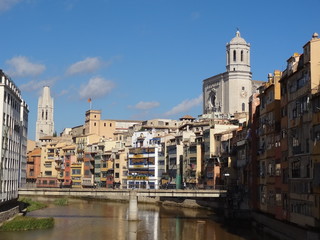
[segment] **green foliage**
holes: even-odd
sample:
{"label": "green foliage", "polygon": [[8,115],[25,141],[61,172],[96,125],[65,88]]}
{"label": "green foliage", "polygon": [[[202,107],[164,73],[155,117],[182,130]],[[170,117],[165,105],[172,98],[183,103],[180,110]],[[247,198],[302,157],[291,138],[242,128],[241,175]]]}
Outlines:
{"label": "green foliage", "polygon": [[58,198],[60,199],[56,199],[54,202],[54,204],[60,206],[64,206],[68,205],[68,198]]}
{"label": "green foliage", "polygon": [[24,203],[27,207],[27,212],[29,212],[33,211],[47,207],[47,205],[43,203],[34,201],[32,199],[28,198],[23,198],[19,199],[19,201]]}
{"label": "green foliage", "polygon": [[54,225],[54,220],[51,216],[51,218],[40,218],[28,217],[18,216],[12,220],[4,223],[3,224],[0,228],[0,231],[23,231],[27,230],[44,229],[52,228]]}

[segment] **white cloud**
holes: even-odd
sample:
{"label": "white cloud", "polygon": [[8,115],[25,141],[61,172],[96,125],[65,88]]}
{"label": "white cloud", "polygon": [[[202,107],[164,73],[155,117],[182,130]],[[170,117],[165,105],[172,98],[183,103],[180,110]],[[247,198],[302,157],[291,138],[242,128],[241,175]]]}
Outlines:
{"label": "white cloud", "polygon": [[80,99],[95,98],[100,98],[104,96],[110,92],[114,87],[114,83],[111,81],[103,79],[105,78],[99,77],[93,77],[95,78],[91,78],[87,84],[82,84],[79,90]]}
{"label": "white cloud", "polygon": [[33,63],[29,61],[27,57],[21,56],[13,57],[13,58],[5,62],[9,65],[11,65],[12,69],[8,71],[9,75],[15,77],[13,76],[19,77],[34,76],[39,75],[46,69],[45,65],[41,64]]}
{"label": "white cloud", "polygon": [[148,102],[140,101],[140,102],[135,105],[136,106],[130,107],[133,108],[141,110],[145,110],[154,108],[159,106],[161,104],[158,102]]}
{"label": "white cloud", "polygon": [[53,86],[56,80],[54,79],[48,79],[50,80],[37,81],[33,80],[27,83],[20,85],[19,88],[22,91],[28,92],[32,92],[43,88],[45,86]]}
{"label": "white cloud", "polygon": [[180,113],[185,112],[194,107],[197,106],[202,103],[202,95],[199,96],[199,97],[192,99],[188,100],[190,99],[185,100],[176,106],[172,108],[172,109],[165,113],[166,116],[173,115]]}
{"label": "white cloud", "polygon": [[22,1],[20,0],[0,0],[0,11],[4,11],[8,10],[14,6],[16,4]]}
{"label": "white cloud", "polygon": [[93,72],[103,66],[104,63],[97,57],[89,57],[81,61],[79,61],[73,64],[67,69],[67,73],[68,75],[72,75],[84,73],[88,73]]}

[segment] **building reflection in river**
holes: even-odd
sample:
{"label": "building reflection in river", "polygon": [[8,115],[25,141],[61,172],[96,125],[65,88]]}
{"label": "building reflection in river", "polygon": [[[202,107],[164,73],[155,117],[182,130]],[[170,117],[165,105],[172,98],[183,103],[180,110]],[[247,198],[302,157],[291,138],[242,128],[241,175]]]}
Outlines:
{"label": "building reflection in river", "polygon": [[[1,232],[0,240],[53,240],[57,239],[72,240],[87,240],[91,239],[98,240],[112,239],[119,240],[162,240],[166,239],[171,240],[182,240],[186,239],[199,240],[204,240],[208,239],[215,240],[234,240],[257,239],[268,239],[254,236],[252,232],[246,233],[246,236],[231,233],[212,219],[212,212],[205,210],[201,210],[164,206],[159,206],[148,204],[138,204],[138,221],[128,221],[127,216],[129,204],[125,203],[97,201],[77,201],[69,203],[69,206],[59,206],[51,205],[47,208],[29,213],[27,215],[41,217],[46,216],[51,216],[55,218],[55,225],[53,229],[37,231],[15,232]],[[241,229],[239,227],[232,230]]]}

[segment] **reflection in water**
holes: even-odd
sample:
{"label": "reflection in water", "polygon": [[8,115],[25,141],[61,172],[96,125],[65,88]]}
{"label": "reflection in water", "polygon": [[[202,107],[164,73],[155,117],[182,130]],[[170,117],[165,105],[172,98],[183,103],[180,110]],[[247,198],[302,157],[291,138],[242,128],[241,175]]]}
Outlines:
{"label": "reflection in water", "polygon": [[67,206],[56,206],[52,205],[45,209],[36,211],[27,215],[40,217],[43,216],[51,216],[55,218],[55,225],[53,229],[37,231],[17,232],[1,232],[0,240],[53,240],[57,239],[68,240],[74,240],[91,239],[98,240],[102,239],[137,240],[162,240],[166,239],[171,240],[175,239],[178,240],[188,239],[203,240],[207,239],[216,240],[268,239],[255,236],[251,232],[247,233],[245,238],[238,235],[232,234],[221,226],[221,225],[210,218],[211,211],[203,210],[188,209],[146,204],[139,204],[138,221],[128,221],[128,204],[124,203],[96,201],[76,201]]}

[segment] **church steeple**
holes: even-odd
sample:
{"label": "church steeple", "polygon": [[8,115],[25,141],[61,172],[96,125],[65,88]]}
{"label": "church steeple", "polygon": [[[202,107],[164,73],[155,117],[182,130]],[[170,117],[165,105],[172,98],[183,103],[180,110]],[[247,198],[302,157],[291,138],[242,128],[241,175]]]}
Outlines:
{"label": "church steeple", "polygon": [[38,113],[36,127],[36,141],[38,142],[40,137],[47,136],[53,136],[54,128],[54,121],[53,117],[54,109],[54,102],[52,96],[51,98],[50,89],[47,85],[43,88],[42,95],[39,97],[38,102]]}
{"label": "church steeple", "polygon": [[238,71],[240,71],[251,72],[250,59],[250,44],[248,43],[242,38],[239,30],[237,30],[236,35],[230,42],[231,43],[227,43],[226,48],[227,65],[226,66],[227,72]]}

